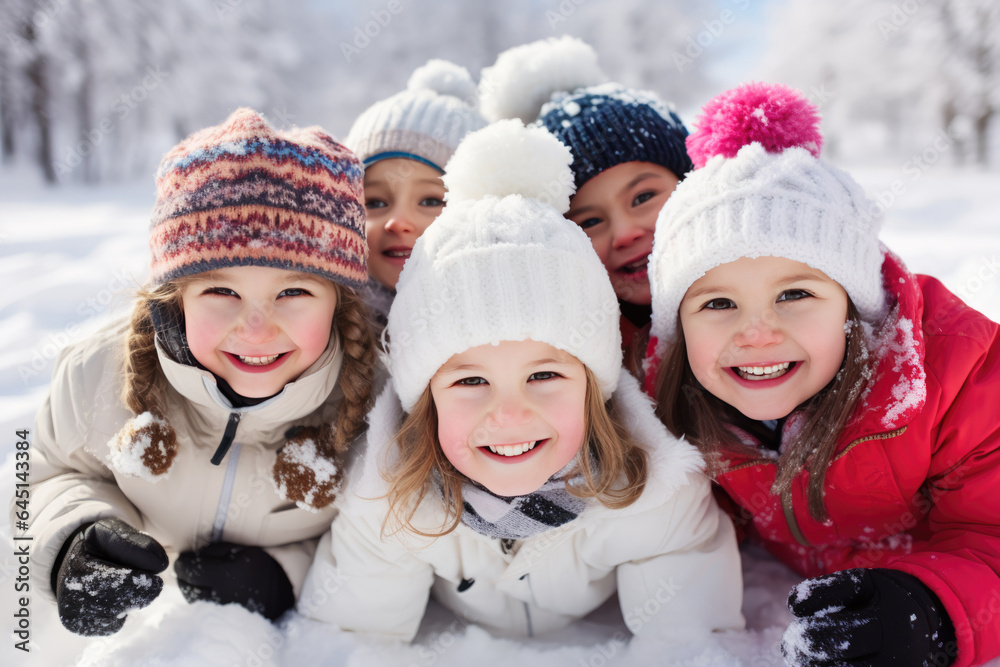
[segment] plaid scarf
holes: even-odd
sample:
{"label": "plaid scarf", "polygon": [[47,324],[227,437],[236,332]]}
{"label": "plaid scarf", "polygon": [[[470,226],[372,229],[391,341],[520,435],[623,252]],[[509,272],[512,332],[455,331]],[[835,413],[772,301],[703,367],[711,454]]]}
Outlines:
{"label": "plaid scarf", "polygon": [[[565,476],[575,463],[575,459],[571,464],[545,482],[537,491],[523,496],[505,497],[493,493],[484,487],[470,480],[463,483],[462,490],[463,507],[462,522],[480,534],[493,538],[504,539],[523,539],[570,522],[582,512],[586,505],[586,501],[569,493]],[[582,475],[569,481],[582,480]]]}

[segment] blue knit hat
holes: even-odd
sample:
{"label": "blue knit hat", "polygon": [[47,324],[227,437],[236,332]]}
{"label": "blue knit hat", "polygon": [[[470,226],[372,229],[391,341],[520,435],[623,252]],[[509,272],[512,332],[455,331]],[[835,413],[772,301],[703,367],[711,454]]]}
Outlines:
{"label": "blue knit hat", "polygon": [[577,189],[590,179],[604,171],[619,164],[634,161],[648,162],[665,167],[680,179],[694,167],[686,151],[685,142],[688,132],[678,116],[650,92],[640,91],[609,83],[575,90],[571,93],[556,94],[542,109],[536,124],[543,126],[571,149],[573,156],[572,168]]}

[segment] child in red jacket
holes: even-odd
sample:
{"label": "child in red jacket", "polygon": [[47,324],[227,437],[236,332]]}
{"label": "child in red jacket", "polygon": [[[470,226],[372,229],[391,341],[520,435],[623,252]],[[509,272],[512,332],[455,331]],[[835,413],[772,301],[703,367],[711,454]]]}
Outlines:
{"label": "child in red jacket", "polygon": [[647,391],[658,400],[658,413],[669,429],[697,444],[711,461],[716,479],[748,533],[807,579],[790,593],[789,605],[794,617],[781,646],[790,665],[971,665],[1000,656],[1000,410],[1000,336],[997,324],[967,306],[932,277],[914,275],[877,240],[882,216],[851,177],[821,160],[817,110],[793,89],[754,83],[725,93],[708,104],[687,146],[697,168],[679,186],[658,217],[650,268],[653,314],[645,373]]}

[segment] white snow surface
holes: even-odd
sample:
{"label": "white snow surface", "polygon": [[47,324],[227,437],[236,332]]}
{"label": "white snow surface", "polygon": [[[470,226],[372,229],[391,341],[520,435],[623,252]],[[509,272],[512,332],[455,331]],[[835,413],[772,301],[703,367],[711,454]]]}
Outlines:
{"label": "white snow surface", "polygon": [[[121,632],[109,638],[82,639],[61,628],[53,606],[38,591],[14,592],[18,566],[6,511],[0,523],[0,665],[86,666],[291,665],[397,666],[542,665],[549,667],[593,665],[782,665],[779,644],[791,617],[785,606],[786,595],[802,579],[755,547],[744,547],[745,609],[749,629],[666,655],[656,642],[631,641],[614,598],[584,619],[554,636],[520,641],[493,638],[480,628],[468,626],[433,602],[413,645],[380,644],[343,634],[292,612],[274,625],[239,606],[185,603],[168,568],[163,593],[149,608],[131,613]],[[59,348],[90,334],[115,313],[126,312],[130,299],[127,290],[141,283],[146,271],[148,222],[154,196],[152,179],[132,185],[44,188],[24,171],[0,170],[0,316],[0,481],[0,492],[7,499],[14,489],[16,429],[33,429],[34,414],[43,399]],[[1000,227],[996,219],[1000,173],[935,167],[914,180],[902,169],[855,169],[847,168],[872,194],[893,193],[882,238],[916,272],[933,274],[973,306],[995,319],[1000,319]],[[14,614],[21,596],[30,597],[30,654],[14,649]]]}

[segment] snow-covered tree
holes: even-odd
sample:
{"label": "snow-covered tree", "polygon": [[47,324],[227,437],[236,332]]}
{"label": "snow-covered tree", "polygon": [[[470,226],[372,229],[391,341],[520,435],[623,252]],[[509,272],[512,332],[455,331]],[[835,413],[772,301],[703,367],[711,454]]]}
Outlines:
{"label": "snow-covered tree", "polygon": [[800,87],[822,106],[830,150],[835,154],[841,148],[855,156],[879,146],[886,155],[898,157],[918,153],[941,132],[946,132],[956,162],[970,156],[984,166],[989,160],[989,131],[1000,97],[1000,5],[991,0],[847,0],[837,3],[791,0],[773,7],[770,48],[761,70],[766,77]]}

